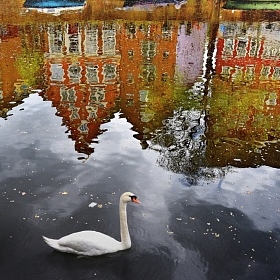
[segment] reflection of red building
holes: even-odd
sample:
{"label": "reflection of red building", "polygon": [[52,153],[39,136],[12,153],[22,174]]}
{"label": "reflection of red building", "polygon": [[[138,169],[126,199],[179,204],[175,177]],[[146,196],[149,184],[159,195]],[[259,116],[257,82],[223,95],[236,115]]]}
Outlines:
{"label": "reflection of red building", "polygon": [[280,57],[279,44],[276,39],[279,27],[271,23],[261,23],[228,22],[221,23],[217,41],[216,64],[216,73],[212,81],[212,90],[207,118],[207,156],[212,165],[220,166],[229,164],[236,165],[236,159],[239,166],[253,166],[262,164],[265,158],[265,162],[272,166],[276,165],[275,154],[272,147],[277,144],[280,136]]}
{"label": "reflection of red building", "polygon": [[232,83],[243,83],[248,88],[255,90],[262,90],[267,92],[267,95],[264,101],[264,108],[271,109],[273,106],[273,112],[279,114],[280,112],[280,55],[279,44],[275,39],[273,32],[279,30],[268,23],[264,23],[257,26],[251,26],[243,29],[236,24],[229,24],[221,25],[221,31],[217,43],[216,68],[216,73],[220,75]]}
{"label": "reflection of red building", "polygon": [[[232,24],[228,23],[228,24],[221,25],[221,32],[217,44],[216,67],[216,72],[226,78],[233,82],[238,81],[242,81],[248,83],[251,87],[258,88],[270,82],[276,83],[280,82],[280,54],[278,42],[273,42],[273,41],[269,24],[261,26],[248,27],[247,33],[244,26],[242,29],[233,23]],[[237,31],[241,29],[240,32]],[[280,93],[279,88],[278,91]]]}
{"label": "reflection of red building", "polygon": [[59,25],[49,27],[49,42],[50,56],[46,59],[45,66],[45,71],[48,87],[44,97],[52,101],[58,112],[58,115],[63,118],[63,122],[68,128],[71,134],[71,138],[75,141],[75,147],[77,151],[86,154],[90,154],[94,151],[90,146],[93,140],[101,133],[100,125],[106,121],[110,115],[110,111],[115,105],[115,100],[119,93],[118,79],[119,63],[120,58],[117,54],[116,45],[117,40],[115,27],[111,25],[93,24],[89,24],[82,27],[79,24],[63,26]]}

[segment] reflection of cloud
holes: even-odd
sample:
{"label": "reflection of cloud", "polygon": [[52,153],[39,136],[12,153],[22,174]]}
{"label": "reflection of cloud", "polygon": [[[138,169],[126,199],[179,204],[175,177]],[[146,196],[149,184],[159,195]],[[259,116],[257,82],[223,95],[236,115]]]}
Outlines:
{"label": "reflection of cloud", "polygon": [[250,218],[256,227],[263,231],[267,231],[280,226],[279,213],[279,201],[280,192],[278,186],[280,182],[278,178],[280,173],[279,170],[264,166],[262,167],[253,169],[240,169],[232,168],[230,172],[225,175],[225,178],[219,181],[208,182],[207,191],[201,180],[199,185],[192,188],[189,191],[196,199],[204,201],[208,203],[223,205],[225,207],[229,207],[239,209],[242,213]]}
{"label": "reflection of cloud", "polygon": [[[172,205],[170,210],[173,214],[170,220],[170,226],[174,233],[174,239],[187,249],[197,251],[200,256],[200,261],[206,264],[208,269],[206,272],[207,279],[237,279],[274,279],[279,272],[279,262],[280,261],[279,248],[279,229],[275,229],[269,232],[265,232],[257,229],[252,221],[243,213],[235,208],[226,207],[216,204],[209,204],[202,201],[198,201],[194,204],[190,204],[183,200],[177,202],[176,206]],[[181,217],[180,221],[176,220],[176,217]],[[197,279],[191,277],[189,279]]]}

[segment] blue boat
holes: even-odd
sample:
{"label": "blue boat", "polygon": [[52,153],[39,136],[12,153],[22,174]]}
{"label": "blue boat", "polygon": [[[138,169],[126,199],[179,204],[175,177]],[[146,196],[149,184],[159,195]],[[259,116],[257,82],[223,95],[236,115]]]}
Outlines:
{"label": "blue boat", "polygon": [[77,7],[81,7],[85,5],[86,0],[26,0],[23,6],[23,7],[28,8],[51,9],[49,8],[62,8]]}

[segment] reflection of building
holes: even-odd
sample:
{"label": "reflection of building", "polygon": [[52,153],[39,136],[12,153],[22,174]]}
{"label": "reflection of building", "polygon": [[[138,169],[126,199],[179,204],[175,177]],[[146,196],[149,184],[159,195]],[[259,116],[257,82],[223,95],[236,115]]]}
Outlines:
{"label": "reflection of building", "polygon": [[274,145],[280,137],[280,32],[280,27],[278,23],[263,23],[259,24],[233,23],[224,23],[220,25],[220,31],[217,42],[216,67],[216,75],[213,81],[213,90],[211,98],[211,108],[207,117],[208,123],[208,148],[209,158],[219,164],[225,164],[230,161],[233,165],[235,159],[248,159],[250,153],[252,154],[251,161],[243,164],[260,164],[263,158],[272,159],[272,155],[268,155],[266,144]]}
{"label": "reflection of building", "polygon": [[207,29],[206,23],[191,23],[189,22],[180,26],[178,34],[177,52],[176,71],[177,79],[181,82],[185,84],[193,84],[196,80],[198,76],[202,74],[202,70],[205,48]]}
{"label": "reflection of building", "polygon": [[15,59],[22,51],[20,32],[18,26],[8,25],[0,25],[0,117],[6,117],[8,111],[14,106],[9,102],[14,101],[22,100],[25,92],[26,91],[20,78],[21,78],[17,68],[15,64]]}
{"label": "reflection of building", "polygon": [[163,105],[163,100],[171,99],[172,91],[167,85],[173,80],[176,58],[177,26],[169,23],[157,23],[151,22],[139,23],[131,22],[124,25],[121,40],[121,51],[122,55],[121,60],[120,79],[122,82],[121,86],[122,102],[121,107],[126,117],[135,127],[140,134],[138,138],[143,139],[145,131],[148,132],[149,122],[156,123],[155,116],[155,111],[160,112]]}
{"label": "reflection of building", "polygon": [[119,70],[118,39],[115,25],[108,23],[88,23],[83,26],[79,24],[51,25],[48,27],[49,49],[50,54],[46,61],[46,75],[48,83],[48,88],[44,97],[49,100],[51,100],[58,111],[58,115],[63,118],[63,122],[71,132],[71,137],[75,142],[76,150],[82,153],[89,154],[94,151],[90,146],[92,139],[96,138],[101,133],[100,125],[107,120],[110,114],[110,110],[115,106],[115,99],[119,95],[118,74]]}

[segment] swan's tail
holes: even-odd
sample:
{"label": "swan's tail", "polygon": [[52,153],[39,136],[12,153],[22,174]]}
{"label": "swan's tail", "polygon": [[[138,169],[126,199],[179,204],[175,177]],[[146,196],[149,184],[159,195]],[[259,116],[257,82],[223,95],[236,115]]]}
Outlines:
{"label": "swan's tail", "polygon": [[42,236],[45,242],[51,247],[57,250],[60,250],[60,247],[58,243],[58,240],[48,238],[44,236]]}

